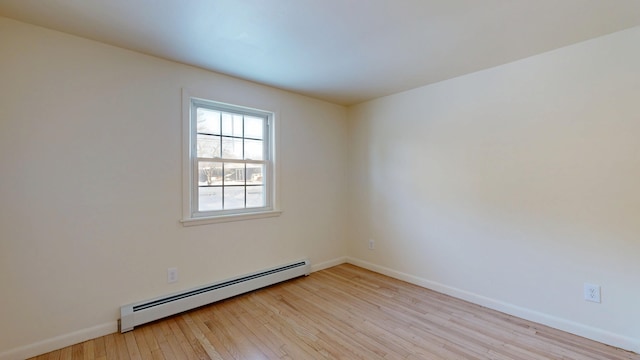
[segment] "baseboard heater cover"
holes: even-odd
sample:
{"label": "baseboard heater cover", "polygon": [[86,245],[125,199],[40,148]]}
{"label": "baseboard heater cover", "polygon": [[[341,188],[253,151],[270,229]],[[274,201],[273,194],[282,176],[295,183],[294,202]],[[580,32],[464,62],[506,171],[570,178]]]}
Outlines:
{"label": "baseboard heater cover", "polygon": [[231,297],[284,281],[304,275],[309,275],[311,267],[309,260],[305,259],[299,261],[232,278],[201,287],[170,295],[127,305],[121,307],[120,332],[124,333],[131,330],[136,326],[160,319]]}

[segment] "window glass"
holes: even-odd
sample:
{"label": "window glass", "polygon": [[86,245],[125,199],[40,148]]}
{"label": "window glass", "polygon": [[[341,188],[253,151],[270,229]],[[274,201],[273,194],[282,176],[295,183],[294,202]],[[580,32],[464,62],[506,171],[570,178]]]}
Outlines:
{"label": "window glass", "polygon": [[257,110],[248,110],[244,108],[197,99],[191,99],[191,122],[193,146],[190,150],[191,154],[192,174],[191,191],[192,217],[204,217],[220,215],[240,214],[259,209],[272,210],[272,202],[270,170],[273,166],[270,157],[269,121],[271,114]]}

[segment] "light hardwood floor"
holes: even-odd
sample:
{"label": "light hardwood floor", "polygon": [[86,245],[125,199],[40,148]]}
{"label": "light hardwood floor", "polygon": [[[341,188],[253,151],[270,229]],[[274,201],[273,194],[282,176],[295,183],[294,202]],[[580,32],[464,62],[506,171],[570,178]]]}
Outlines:
{"label": "light hardwood floor", "polygon": [[287,282],[237,297],[143,326],[124,334],[112,334],[39,356],[34,359],[321,359],[616,359],[640,359],[640,355],[624,351],[472,304],[350,265],[344,264]]}

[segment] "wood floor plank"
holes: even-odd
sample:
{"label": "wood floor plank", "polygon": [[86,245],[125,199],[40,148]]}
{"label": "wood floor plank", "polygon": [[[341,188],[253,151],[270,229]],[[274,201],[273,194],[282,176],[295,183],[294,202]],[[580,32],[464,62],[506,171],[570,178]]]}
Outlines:
{"label": "wood floor plank", "polygon": [[[323,341],[323,345],[334,358],[338,354],[349,354],[353,357],[366,357],[404,358],[403,354],[396,354],[379,345],[372,336],[361,337],[361,331],[366,321],[353,317],[347,309],[340,309],[336,304],[329,302],[307,302],[305,298],[310,294],[303,287],[297,286],[290,289],[281,289],[283,297],[304,306],[305,311],[301,312],[301,317],[308,326],[317,326],[318,338]],[[351,336],[355,334],[360,336]]]}
{"label": "wood floor plank", "polygon": [[198,339],[186,320],[190,320],[188,313],[187,313],[175,318],[176,324],[179,328],[182,335],[181,338],[181,342],[185,342],[184,346],[188,346],[192,349],[196,359],[205,359],[209,358],[207,352],[204,348],[205,343]]}
{"label": "wood floor plank", "polygon": [[[313,299],[315,303],[321,304],[322,308],[330,309],[330,312],[339,318],[346,319],[349,324],[357,324],[359,328],[366,323],[377,324],[379,329],[402,329],[403,323],[398,321],[393,315],[388,315],[381,311],[378,305],[365,302],[358,304],[347,306],[340,306],[340,302],[346,300],[339,297],[336,300],[335,286],[328,286],[321,289]],[[409,347],[414,352],[430,356],[430,358],[436,358],[440,357],[444,358],[451,357],[450,353],[442,350],[441,345],[431,346],[429,342],[422,342],[426,346],[408,341],[400,341],[405,347]],[[382,330],[381,336],[398,336],[398,331],[394,332]],[[374,331],[367,331],[368,336],[375,336],[380,333]],[[302,283],[301,287],[306,288],[309,283]],[[306,296],[309,296],[314,289],[312,287]],[[340,301],[334,301],[339,299]]]}
{"label": "wood floor plank", "polygon": [[144,327],[150,327],[159,347],[161,353],[165,359],[175,359],[177,358],[172,349],[169,343],[166,339],[164,333],[161,328],[161,322],[157,322],[149,324]]}
{"label": "wood floor plank", "polygon": [[[281,289],[282,293],[272,293],[271,302],[271,306],[280,308],[279,318],[284,319],[283,325],[287,327],[293,327],[299,339],[303,340],[318,353],[329,358],[334,358],[340,355],[353,358],[363,358],[366,354],[370,359],[376,354],[362,345],[356,340],[341,336],[337,336],[336,330],[337,326],[327,326],[327,318],[321,323],[319,317],[313,317],[317,322],[308,317],[312,313],[311,309],[301,302],[290,292]],[[291,305],[294,301],[301,307],[305,307],[305,311],[300,311],[296,307]]]}
{"label": "wood floor plank", "polygon": [[130,360],[143,360],[140,352],[142,347],[143,350],[146,344],[138,344],[135,338],[134,332],[128,332],[123,334]]}
{"label": "wood floor plank", "polygon": [[257,359],[263,356],[268,359],[280,358],[283,354],[279,352],[277,347],[273,349],[269,344],[269,340],[264,335],[267,331],[265,327],[261,324],[252,319],[248,312],[241,306],[238,306],[237,302],[233,302],[228,306],[222,308],[222,313],[228,324],[235,324],[237,331],[237,335],[247,339],[250,343],[249,346],[255,348],[259,353],[249,358],[255,357]]}
{"label": "wood floor plank", "polygon": [[118,358],[121,360],[130,360],[129,350],[128,350],[124,335],[123,334],[116,333],[114,336],[115,344],[117,352]]}
{"label": "wood floor plank", "polygon": [[260,340],[252,332],[248,331],[242,322],[238,321],[229,310],[230,301],[224,304],[225,306],[219,306],[217,313],[216,320],[217,322],[228,331],[227,333],[234,345],[237,352],[242,359],[270,359],[269,355],[274,355],[276,354],[269,350],[268,354],[263,351],[264,346]]}
{"label": "wood floor plank", "polygon": [[190,312],[190,313],[194,319],[194,323],[203,334],[209,343],[213,348],[215,350],[215,354],[219,355],[223,359],[233,359],[233,357],[226,349],[216,333],[212,331],[211,320],[208,315],[211,310],[206,307],[199,310],[194,311]]}
{"label": "wood floor plank", "polygon": [[117,352],[117,348],[115,340],[115,334],[111,334],[104,336],[104,338],[106,359],[109,360],[118,360],[119,358]]}
{"label": "wood floor plank", "polygon": [[76,344],[72,346],[72,359],[75,360],[81,360],[84,358],[84,354],[83,352],[84,350],[83,345],[81,342],[80,344]]}
{"label": "wood floor plank", "polygon": [[90,360],[95,359],[95,344],[93,340],[89,340],[82,343],[83,349],[83,357],[81,357],[85,360]]}
{"label": "wood floor plank", "polygon": [[49,352],[51,353],[41,355],[40,357],[44,359],[46,358],[48,360],[59,360],[60,358],[61,350],[55,350],[57,351]]}
{"label": "wood floor plank", "polygon": [[193,335],[195,340],[199,343],[202,348],[206,353],[207,357],[214,360],[222,360],[222,357],[208,339],[202,331],[200,326],[196,325],[196,321],[191,315],[191,313],[186,313],[188,314],[183,315],[184,321]]}
{"label": "wood floor plank", "polygon": [[159,323],[160,328],[163,333],[166,340],[173,353],[177,359],[187,359],[192,354],[187,354],[183,348],[178,341],[170,325],[174,322],[173,318],[169,318]]}
{"label": "wood floor plank", "polygon": [[[183,330],[178,323],[180,321],[180,316],[171,317],[171,321],[168,322],[174,336],[179,345],[186,355],[186,359],[191,360],[196,360],[200,358],[203,354],[207,355],[199,344],[192,344],[187,338]],[[193,337],[193,334],[189,332],[191,337]]]}
{"label": "wood floor plank", "polygon": [[261,311],[256,307],[249,304],[247,296],[238,299],[235,307],[229,309],[234,317],[243,325],[246,330],[251,332],[252,336],[258,340],[256,343],[264,353],[273,358],[279,359],[288,356],[286,352],[282,351],[283,342],[277,339],[264,325],[268,321],[264,311]]}
{"label": "wood floor plank", "polygon": [[105,337],[101,337],[91,340],[94,344],[94,349],[95,359],[106,359]]}
{"label": "wood floor plank", "polygon": [[60,360],[71,360],[72,358],[72,346],[71,346],[61,349],[60,356]]}
{"label": "wood floor plank", "polygon": [[640,355],[618,349],[457,299],[348,264],[344,264],[299,278],[236,297],[139,327],[125,334],[112,334],[42,355],[34,359],[68,360],[73,359],[128,360],[210,359],[217,360],[235,359],[382,359],[389,360],[412,359],[446,360],[457,359],[531,360],[563,359],[584,360],[640,360]]}
{"label": "wood floor plank", "polygon": [[140,358],[143,360],[148,360],[152,359],[151,350],[148,345],[143,331],[140,329],[136,329],[139,331],[132,331],[130,332],[133,336],[138,347]]}

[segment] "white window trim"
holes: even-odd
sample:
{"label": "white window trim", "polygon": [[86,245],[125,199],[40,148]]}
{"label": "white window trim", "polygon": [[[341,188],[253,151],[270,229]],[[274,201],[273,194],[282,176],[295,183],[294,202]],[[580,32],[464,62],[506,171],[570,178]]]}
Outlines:
{"label": "white window trim", "polygon": [[[254,211],[250,209],[242,209],[235,213],[225,213],[209,216],[194,216],[192,203],[193,201],[193,193],[197,190],[193,188],[195,172],[193,168],[192,153],[193,146],[191,108],[191,100],[196,99],[208,101],[206,96],[195,96],[186,89],[182,89],[182,113],[183,121],[182,134],[183,142],[182,146],[183,198],[183,214],[181,222],[184,226],[191,226],[227,222],[274,217],[279,216],[282,212],[278,207],[278,165],[276,153],[277,147],[277,143],[278,125],[276,113],[271,111],[272,115],[269,120],[269,134],[270,164],[268,174],[270,178],[268,184],[271,196],[270,200],[271,204],[270,208],[266,209],[262,208]],[[228,105],[237,108],[243,106],[233,105]],[[248,110],[257,110],[252,108],[245,108]],[[264,110],[258,110],[257,111],[264,112]]]}

